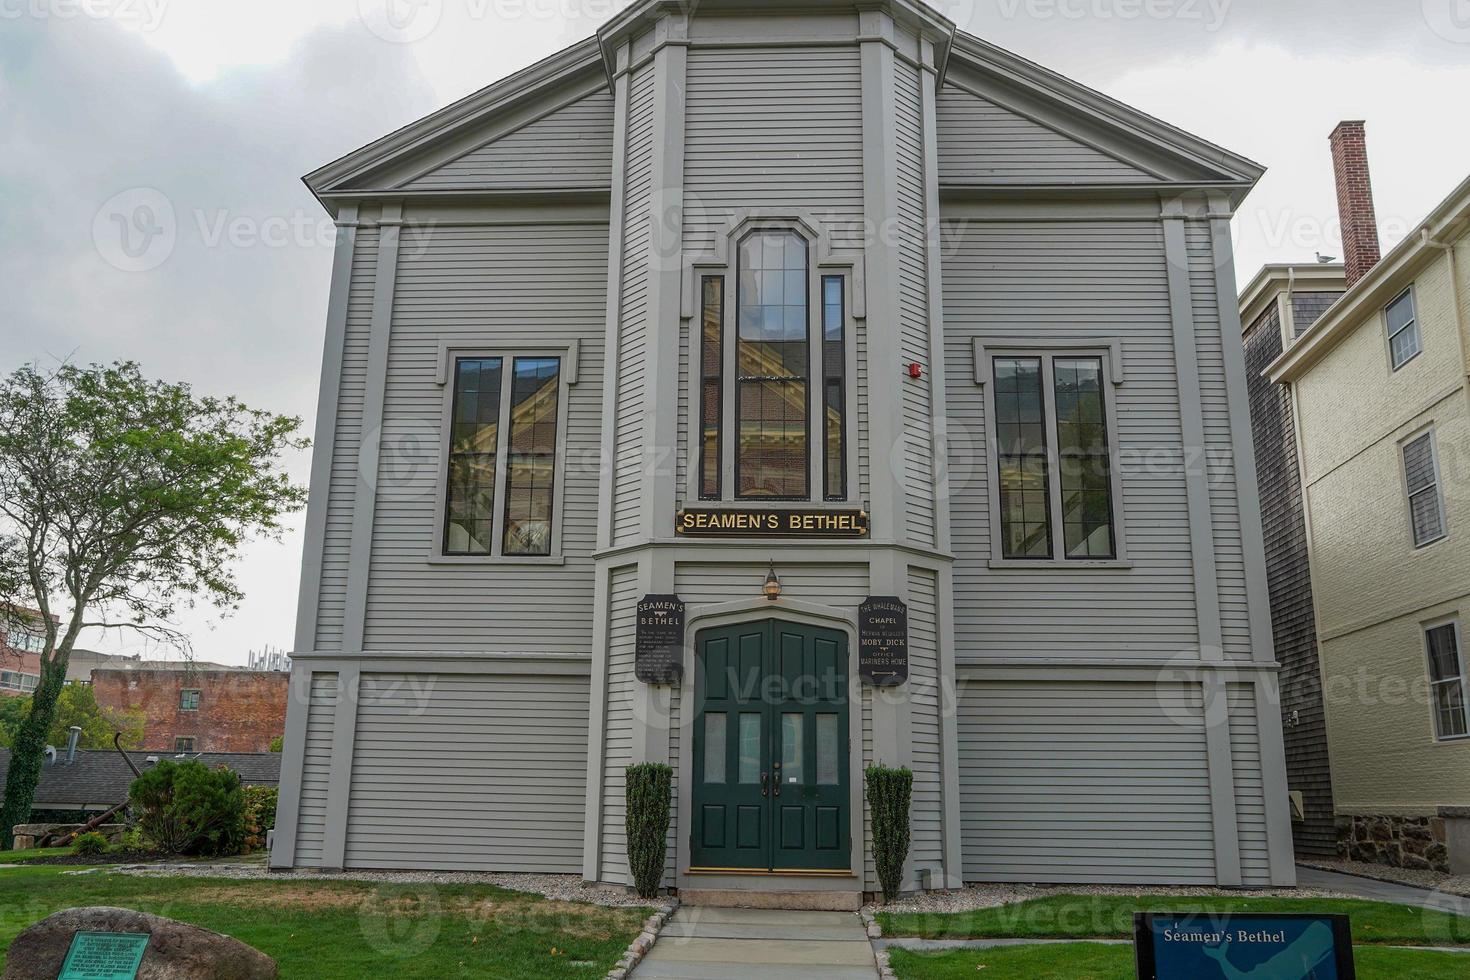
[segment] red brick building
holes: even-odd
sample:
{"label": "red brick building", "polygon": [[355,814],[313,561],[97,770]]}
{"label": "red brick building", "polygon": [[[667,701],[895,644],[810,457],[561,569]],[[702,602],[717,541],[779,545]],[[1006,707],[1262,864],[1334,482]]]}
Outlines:
{"label": "red brick building", "polygon": [[267,752],[273,739],[283,734],[289,687],[289,674],[273,671],[180,669],[177,665],[172,669],[96,669],[90,677],[99,706],[116,710],[141,710],[145,720],[141,750],[173,752]]}

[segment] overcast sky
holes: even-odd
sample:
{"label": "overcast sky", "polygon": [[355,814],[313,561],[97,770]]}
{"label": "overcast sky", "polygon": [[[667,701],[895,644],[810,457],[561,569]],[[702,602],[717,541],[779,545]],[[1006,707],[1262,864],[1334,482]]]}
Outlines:
{"label": "overcast sky", "polygon": [[[34,359],[139,360],[150,375],[193,382],[202,391],[237,394],[253,405],[314,420],[330,260],[331,225],[299,181],[300,175],[591,33],[624,3],[616,0],[0,0],[0,370]],[[1316,252],[1341,255],[1326,136],[1340,118],[1365,118],[1385,251],[1470,171],[1470,135],[1461,106],[1470,86],[1470,2],[1461,0],[930,0],[961,27],[1270,167],[1236,219],[1238,274],[1244,283],[1264,261],[1310,261]],[[285,542],[250,545],[239,571],[248,597],[240,614],[223,620],[202,611],[185,618],[199,658],[242,663],[248,650],[292,643],[301,542],[299,516]],[[122,202],[131,215],[144,203],[163,233],[150,247],[125,250],[110,219]],[[94,645],[132,651],[145,649],[132,637],[90,638]],[[304,481],[309,460],[291,464]]]}

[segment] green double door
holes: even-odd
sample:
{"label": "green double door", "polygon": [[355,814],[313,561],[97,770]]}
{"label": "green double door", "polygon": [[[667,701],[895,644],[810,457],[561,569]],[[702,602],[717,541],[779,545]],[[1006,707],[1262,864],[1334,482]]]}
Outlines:
{"label": "green double door", "polygon": [[691,870],[840,872],[850,870],[848,651],[844,633],[772,620],[702,631],[697,637],[696,713],[693,730],[694,776],[691,839]]}

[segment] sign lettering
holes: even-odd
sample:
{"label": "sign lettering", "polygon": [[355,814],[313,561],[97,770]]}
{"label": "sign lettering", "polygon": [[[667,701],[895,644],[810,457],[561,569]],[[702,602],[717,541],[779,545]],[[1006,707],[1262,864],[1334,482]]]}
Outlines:
{"label": "sign lettering", "polygon": [[74,936],[57,980],[134,980],[151,936],[143,933],[78,932]]}
{"label": "sign lettering", "polygon": [[858,665],[860,678],[866,683],[878,686],[892,686],[904,683],[908,679],[909,665],[908,652],[907,607],[899,598],[891,596],[869,596],[859,607],[858,615],[859,627]]}
{"label": "sign lettering", "polygon": [[862,538],[869,534],[868,514],[861,510],[786,510],[702,508],[686,508],[677,512],[675,531],[681,537],[729,537]]}
{"label": "sign lettering", "polygon": [[635,676],[639,681],[650,684],[673,684],[678,682],[682,675],[685,617],[685,606],[677,595],[650,595],[643,596],[637,605],[635,641]]}
{"label": "sign lettering", "polygon": [[1238,913],[1230,914],[1187,913],[1183,914],[1134,913],[1136,967],[1139,980],[1230,980],[1246,976],[1279,978],[1283,980],[1351,980],[1355,977],[1349,920],[1347,915]]}

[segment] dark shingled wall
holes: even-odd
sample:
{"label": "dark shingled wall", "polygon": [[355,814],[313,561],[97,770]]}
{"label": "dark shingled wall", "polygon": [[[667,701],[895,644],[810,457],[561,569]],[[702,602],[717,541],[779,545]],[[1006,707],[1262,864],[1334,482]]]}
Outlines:
{"label": "dark shingled wall", "polygon": [[[1284,667],[1280,676],[1285,748],[1289,788],[1303,792],[1305,821],[1293,821],[1293,836],[1297,854],[1335,856],[1336,841],[1326,733],[1303,504],[1289,391],[1263,377],[1264,369],[1283,352],[1278,307],[1274,304],[1252,324],[1244,339],[1251,411],[1276,657]],[[1298,725],[1286,724],[1293,710],[1298,711]]]}

